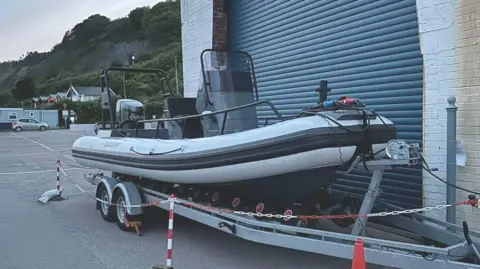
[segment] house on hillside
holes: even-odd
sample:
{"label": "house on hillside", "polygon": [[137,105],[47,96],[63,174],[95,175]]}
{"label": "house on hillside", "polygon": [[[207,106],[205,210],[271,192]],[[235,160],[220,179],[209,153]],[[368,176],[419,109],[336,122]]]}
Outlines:
{"label": "house on hillside", "polygon": [[49,104],[55,102],[55,97],[51,95],[47,95],[49,96],[40,96],[39,98],[42,104]]}
{"label": "house on hillside", "polygon": [[[80,102],[97,100],[100,98],[101,94],[101,87],[76,87],[72,86],[70,86],[66,93],[67,100],[68,99],[69,99],[73,101],[80,101]],[[110,90],[109,88],[111,96],[112,95],[116,95],[111,88]]]}
{"label": "house on hillside", "polygon": [[50,94],[47,96],[43,96],[35,97],[31,99],[31,106],[34,108],[41,105],[50,104],[63,100],[66,100],[67,98],[67,92],[59,92],[55,94]]}
{"label": "house on hillside", "polygon": [[62,100],[66,100],[67,98],[67,92],[58,92],[55,96],[55,98],[57,102]]}

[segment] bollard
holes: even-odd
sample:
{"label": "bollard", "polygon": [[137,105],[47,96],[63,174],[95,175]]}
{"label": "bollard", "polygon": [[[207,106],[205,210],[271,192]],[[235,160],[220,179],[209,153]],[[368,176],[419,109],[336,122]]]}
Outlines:
{"label": "bollard", "polygon": [[152,269],[173,269],[172,262],[172,252],[173,234],[173,230],[174,210],[175,198],[174,194],[171,194],[170,199],[171,197],[170,204],[169,213],[168,234],[167,247],[166,266],[153,266]]}
{"label": "bollard", "polygon": [[[455,106],[456,99],[453,95],[447,98],[448,106],[446,107],[447,115],[447,139],[446,162],[446,180],[451,186],[447,185],[447,190],[446,194],[447,204],[452,204],[456,202],[456,190],[454,186],[456,185],[456,142],[456,137],[457,125],[456,127],[457,111],[458,107]],[[448,207],[446,214],[447,222],[455,224],[456,222],[456,207]]]}
{"label": "bollard", "polygon": [[60,191],[60,179],[59,175],[60,169],[60,160],[57,160],[56,165],[56,169],[57,185],[57,191]]}

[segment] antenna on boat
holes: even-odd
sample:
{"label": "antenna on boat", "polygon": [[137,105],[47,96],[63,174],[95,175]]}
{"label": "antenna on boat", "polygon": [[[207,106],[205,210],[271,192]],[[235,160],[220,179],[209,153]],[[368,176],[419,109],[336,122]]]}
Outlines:
{"label": "antenna on boat", "polygon": [[328,91],[329,92],[331,92],[331,90],[327,85],[327,80],[321,80],[320,83],[320,87],[315,90],[319,93],[319,103],[322,103],[327,100]]}

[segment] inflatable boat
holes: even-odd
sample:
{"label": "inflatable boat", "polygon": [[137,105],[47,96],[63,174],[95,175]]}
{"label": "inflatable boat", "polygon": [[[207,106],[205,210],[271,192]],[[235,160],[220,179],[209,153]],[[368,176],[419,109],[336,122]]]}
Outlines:
{"label": "inflatable boat", "polygon": [[[391,121],[366,108],[359,100],[344,97],[338,100],[326,100],[326,89],[320,90],[323,96],[318,103],[287,119],[281,115],[270,102],[259,100],[252,65],[248,72],[244,71],[245,67],[238,68],[239,60],[229,66],[224,59],[222,65],[215,68],[202,62],[202,82],[196,98],[189,98],[166,95],[164,118],[155,120],[141,120],[144,114],[143,107],[138,101],[127,99],[117,99],[115,115],[124,123],[119,129],[99,130],[95,136],[84,136],[75,141],[72,147],[72,156],[80,165],[114,172],[119,175],[162,183],[234,193],[232,197],[240,196],[257,201],[302,200],[315,193],[328,188],[336,180],[336,171],[346,166],[360,154],[370,154],[372,158],[382,158],[381,153],[388,141],[397,137],[397,132]],[[262,125],[263,120],[257,114],[257,107],[268,106],[274,111],[276,123]],[[138,130],[138,123],[158,123],[157,128]],[[110,109],[112,98],[107,90],[107,97],[101,101]],[[206,56],[202,54],[202,59],[218,60],[218,53]]]}
{"label": "inflatable boat", "polygon": [[[362,143],[366,143],[358,132],[343,129],[343,127],[362,129],[362,120],[344,120],[332,121],[327,115],[335,113],[328,113],[284,121],[261,128],[219,136],[190,139],[153,139],[98,137],[86,136],[74,141],[72,152],[74,158],[82,165],[148,178],[154,180],[183,184],[207,184],[251,180],[314,168],[338,166],[344,164],[352,158]],[[369,127],[371,145],[374,152],[385,148],[385,143],[396,134],[387,131],[381,118],[371,120]],[[388,119],[383,118],[384,123],[392,125]],[[335,126],[337,122],[342,125]]]}

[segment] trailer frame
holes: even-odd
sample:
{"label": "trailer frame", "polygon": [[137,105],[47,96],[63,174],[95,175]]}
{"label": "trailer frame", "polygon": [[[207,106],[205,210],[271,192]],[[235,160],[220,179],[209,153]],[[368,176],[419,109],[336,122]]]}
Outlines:
{"label": "trailer frame", "polygon": [[[469,245],[461,233],[462,227],[429,218],[417,213],[410,214],[412,218],[401,215],[388,216],[390,222],[398,222],[407,230],[425,237],[434,238],[447,246],[442,247],[421,245],[367,237],[363,235],[359,222],[363,221],[366,226],[366,218],[357,218],[351,234],[347,234],[285,225],[263,221],[235,214],[195,207],[189,201],[176,198],[175,214],[179,215],[240,238],[253,242],[341,258],[346,259],[351,259],[356,238],[361,238],[364,244],[365,252],[365,258],[367,263],[405,269],[422,269],[426,268],[449,269],[471,269],[480,268],[480,264],[476,264],[458,261],[474,255],[474,247],[480,247],[479,240],[480,234],[471,230],[470,235],[474,236],[473,245]],[[132,182],[123,182],[116,179],[99,174],[86,176],[87,181],[97,186],[97,198],[99,198],[99,189],[105,187],[111,204],[113,193],[121,191],[125,197],[126,205],[153,204],[158,207],[168,211],[170,195],[137,185]],[[382,160],[368,161],[358,166],[374,171],[370,185],[369,193],[364,197],[360,214],[370,213],[376,201],[375,197],[382,178],[383,170],[395,166],[408,164],[408,160],[390,160]],[[136,219],[144,213],[143,206],[127,207],[127,217]],[[97,209],[100,209],[100,203],[97,199]],[[440,228],[428,224],[432,223],[443,228]],[[384,206],[393,206],[384,203]]]}

